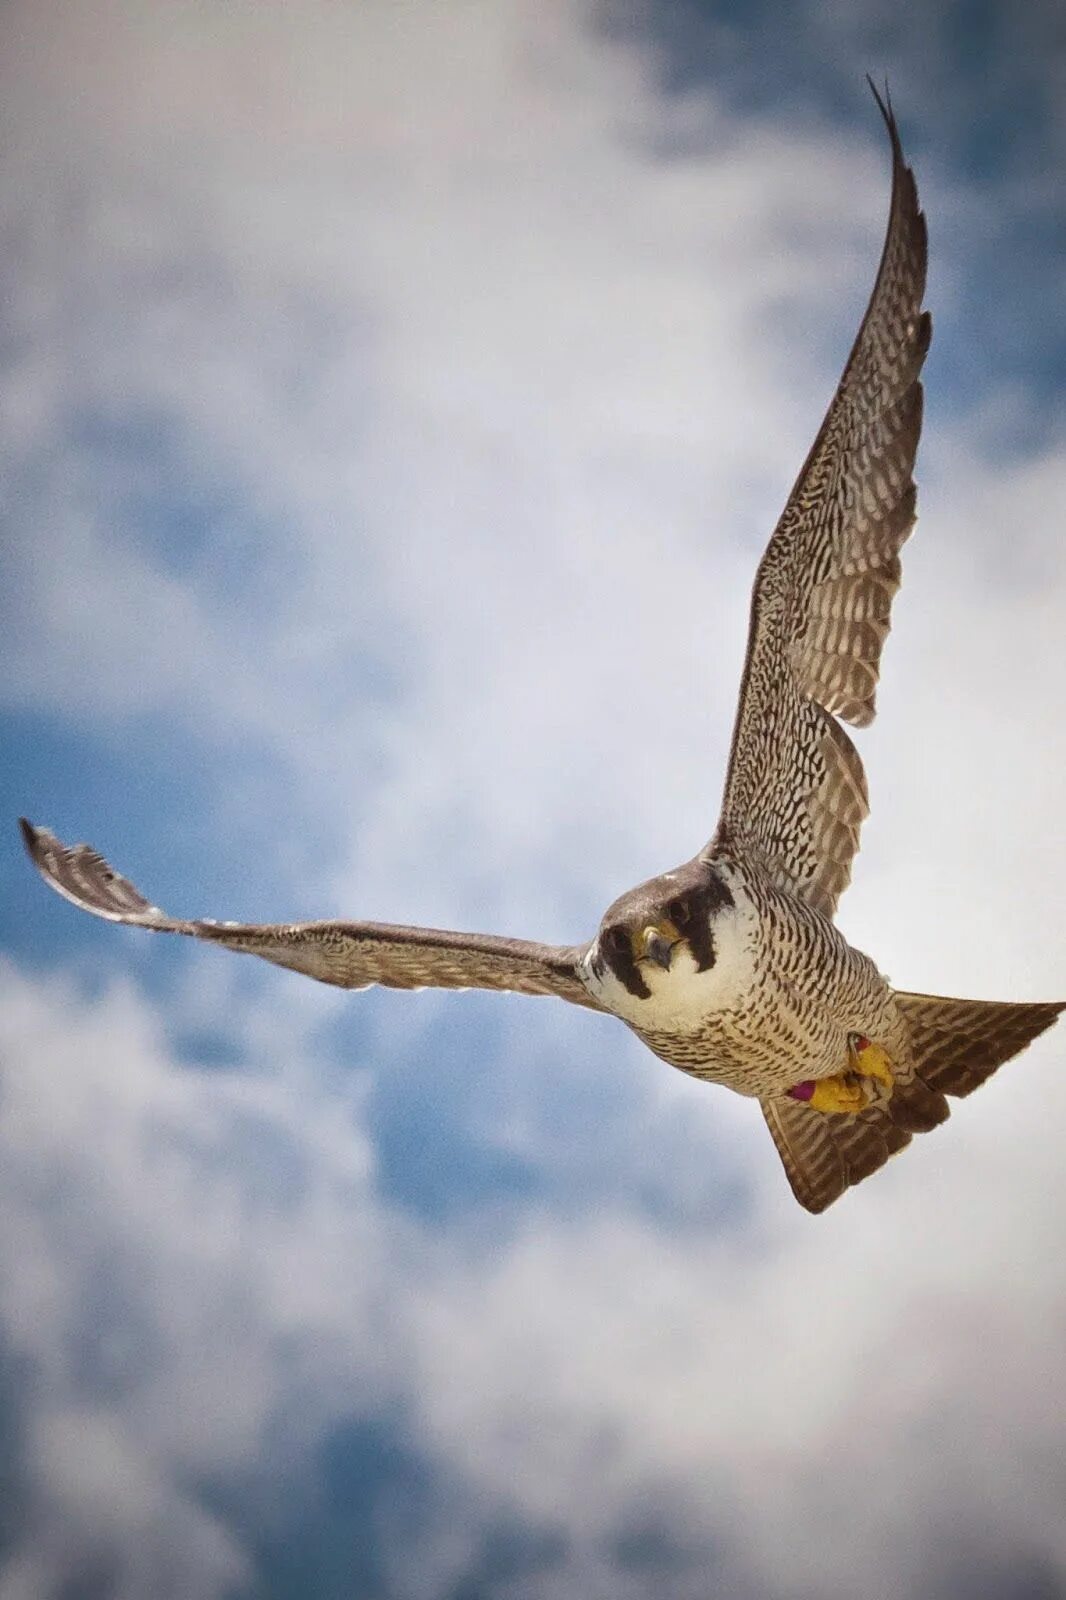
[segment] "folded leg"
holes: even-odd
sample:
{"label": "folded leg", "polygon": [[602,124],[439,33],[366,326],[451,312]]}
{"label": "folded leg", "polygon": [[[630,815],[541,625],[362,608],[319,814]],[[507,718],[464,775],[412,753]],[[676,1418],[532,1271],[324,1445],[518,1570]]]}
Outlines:
{"label": "folded leg", "polygon": [[882,1096],[877,1086],[884,1092],[884,1098],[890,1097],[894,1086],[894,1077],[890,1058],[884,1049],[861,1034],[853,1033],[848,1038],[848,1066],[843,1072],[815,1080],[807,1080],[788,1091],[792,1098],[807,1101],[816,1111],[833,1114],[855,1114]]}

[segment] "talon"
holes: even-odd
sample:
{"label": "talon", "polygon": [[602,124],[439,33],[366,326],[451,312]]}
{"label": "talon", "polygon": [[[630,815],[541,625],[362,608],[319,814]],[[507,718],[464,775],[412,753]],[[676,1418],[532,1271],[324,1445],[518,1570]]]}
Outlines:
{"label": "talon", "polygon": [[864,1109],[869,1102],[864,1084],[851,1073],[844,1073],[816,1080],[808,1100],[813,1109],[826,1114],[854,1114]]}
{"label": "talon", "polygon": [[894,1087],[894,1076],[890,1059],[886,1051],[862,1034],[853,1033],[848,1036],[849,1067],[846,1071],[819,1079],[804,1080],[786,1091],[790,1097],[808,1103],[817,1111],[829,1114],[856,1114],[879,1098],[875,1084],[880,1084],[890,1096]]}
{"label": "talon", "polygon": [[848,1042],[852,1071],[861,1077],[876,1080],[891,1094],[894,1087],[894,1077],[891,1060],[887,1053],[880,1045],[873,1043],[862,1034],[850,1034]]}

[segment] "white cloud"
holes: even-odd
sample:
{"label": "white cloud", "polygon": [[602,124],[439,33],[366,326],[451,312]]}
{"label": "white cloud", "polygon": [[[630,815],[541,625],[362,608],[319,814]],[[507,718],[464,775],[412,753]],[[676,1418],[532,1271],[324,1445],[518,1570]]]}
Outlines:
{"label": "white cloud", "polygon": [[[411,1593],[440,1594],[497,1516],[562,1530],[571,1549],[558,1582],[611,1569],[611,1541],[646,1515],[682,1549],[721,1546],[738,1577],[770,1592],[846,1595],[880,1549],[893,1582],[916,1581],[939,1528],[981,1513],[1004,1543],[1066,1567],[1051,1508],[1061,1488],[1043,1465],[1057,1450],[1058,1325],[1066,1295],[1055,1232],[1064,1197],[1058,1134],[1066,1103],[1052,1060],[1027,1062],[958,1112],[958,1120],[817,1223],[795,1209],[745,1105],[663,1074],[704,1127],[705,1160],[721,1161],[736,1137],[756,1182],[754,1213],[732,1229],[653,1224],[620,1194],[565,1215],[541,1204],[518,1229],[494,1240],[405,1221],[377,1196],[357,1096],[326,1088],[305,1062],[310,1044],[277,995],[257,997],[258,1020],[231,1006],[232,1025],[258,1030],[270,1009],[277,1065],[260,1072],[193,1072],[169,1058],[156,1013],[130,989],[114,989],[92,1003],[62,981],[33,979],[3,972],[3,1324],[6,1341],[30,1365],[34,1402],[27,1459],[36,1508],[26,1547],[13,1558],[68,1570],[94,1548],[125,1571],[128,1593],[144,1592],[182,1546],[185,1593],[221,1593],[251,1558],[239,1534],[199,1499],[195,1484],[256,1474],[298,1483],[332,1422],[401,1402],[413,1443],[433,1464],[459,1546],[436,1551],[433,1517],[415,1549],[421,1576]],[[658,1118],[644,1130],[662,1164],[684,1170],[691,1158],[687,1128]],[[639,1188],[640,1150],[618,1152],[633,1192]],[[797,1543],[809,1540],[809,1579],[794,1574]]]}
{"label": "white cloud", "polygon": [[[872,117],[868,148],[844,152],[829,136],[741,123],[708,101],[704,142],[667,163],[655,147],[672,120],[640,51],[586,36],[582,7],[453,9],[366,7],[292,31],[283,11],[257,10],[258,55],[250,61],[242,29],[220,23],[206,52],[200,21],[112,10],[105,79],[93,74],[84,10],[68,6],[46,44],[35,27],[10,65],[15,106],[44,93],[67,107],[47,134],[23,111],[12,167],[48,198],[34,230],[39,290],[22,313],[35,343],[20,389],[39,393],[34,463],[45,487],[25,511],[24,648],[15,652],[6,693],[101,722],[160,708],[204,729],[259,742],[285,762],[313,822],[350,836],[351,865],[337,885],[380,914],[560,916],[545,858],[586,863],[591,903],[638,867],[620,848],[650,829],[646,866],[694,847],[710,829],[742,646],[743,601],[757,549],[793,472],[833,372],[808,353],[826,289],[862,296],[886,202],[885,158]],[[71,448],[65,418],[72,405],[112,418],[112,428],[162,430],[178,484],[248,502],[242,517],[209,521],[206,556],[145,540],[130,461]],[[632,725],[656,730],[656,752],[687,750],[652,790],[628,743]],[[492,867],[480,884],[460,834]],[[287,39],[282,91],[272,64],[279,34]],[[790,353],[781,336],[801,317],[806,331]],[[253,117],[268,117],[265,137],[248,138]],[[60,92],[76,61],[78,95]]]}
{"label": "white cloud", "polygon": [[[7,88],[16,111],[10,187],[41,191],[25,329],[33,338],[11,410],[34,418],[18,567],[22,604],[5,693],[122,734],[132,717],[157,709],[224,743],[255,744],[297,794],[308,839],[331,841],[328,864],[312,848],[279,850],[276,871],[318,874],[321,909],[577,937],[620,887],[693,849],[713,828],[755,561],[829,390],[875,260],[888,176],[873,114],[866,146],[728,113],[713,96],[664,102],[639,48],[586,35],[580,6],[310,11],[295,35],[284,11],[258,7],[252,58],[244,12],[207,32],[193,14],[111,10],[104,49],[97,12],[68,5],[46,39],[27,17]],[[179,530],[146,539],[136,494],[145,469],[111,440],[101,460],[66,431],[71,405],[166,439],[168,474],[223,510],[199,514],[208,549],[182,556]],[[897,627],[926,584],[926,638],[909,635],[911,658],[934,660],[946,625],[970,626],[970,611],[921,572],[922,546],[948,547],[927,488]],[[1002,481],[956,448],[949,497],[978,472],[980,520]],[[903,647],[893,644],[883,704],[899,707]],[[235,853],[240,835],[219,763],[218,800]],[[65,108],[45,131],[26,107],[44,95]],[[935,218],[951,202],[923,172],[923,195]],[[927,483],[946,449],[931,436],[922,463]],[[672,125],[688,133],[684,153],[660,154]],[[1062,451],[1030,469],[1057,474]],[[827,319],[844,295],[855,313]]]}
{"label": "white cloud", "polygon": [[[382,1273],[380,1219],[365,1213],[372,1158],[339,1090],[324,1098],[319,1079],[300,1058],[300,1030],[290,1011],[272,1018],[273,1045],[286,1071],[245,1074],[194,1073],[170,1060],[157,1016],[129,989],[115,988],[91,1005],[60,980],[40,984],[3,969],[4,1147],[4,1339],[32,1374],[27,1460],[36,1506],[14,1568],[44,1556],[74,1570],[94,1548],[122,1562],[126,1594],[149,1592],[171,1570],[181,1594],[221,1593],[248,1564],[231,1536],[198,1499],[198,1483],[251,1470],[280,1416],[297,1449],[331,1414],[384,1393],[372,1326]],[[347,1353],[353,1343],[361,1350],[357,1367]]]}

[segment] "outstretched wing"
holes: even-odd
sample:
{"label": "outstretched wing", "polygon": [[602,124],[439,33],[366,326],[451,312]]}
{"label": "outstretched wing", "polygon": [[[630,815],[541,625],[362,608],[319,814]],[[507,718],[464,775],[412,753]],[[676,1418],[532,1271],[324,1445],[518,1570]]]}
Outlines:
{"label": "outstretched wing", "polygon": [[874,90],[892,141],[893,175],[890,215],[880,267],[868,307],[833,401],[760,565],[754,586],[747,656],[719,829],[710,846],[742,850],[760,862],[778,885],[798,893],[829,917],[848,882],[862,822],[869,810],[862,763],[836,718],[861,726],[873,720],[880,658],[901,573],[899,551],[915,520],[915,490],[912,473],[922,420],[920,372],[930,341],[931,321],[921,310],[926,271],[926,231],[912,172],[905,166],[894,115]]}
{"label": "outstretched wing", "polygon": [[595,1009],[602,1009],[582,984],[578,969],[585,948],[556,946],[491,936],[381,924],[334,921],[269,925],[174,919],[153,905],[87,844],[65,847],[52,833],[21,820],[22,833],[31,859],[52,888],[79,907],[107,920],[189,936],[250,954],[332,985],[355,989],[378,985],[399,988],[476,988],[551,995]]}

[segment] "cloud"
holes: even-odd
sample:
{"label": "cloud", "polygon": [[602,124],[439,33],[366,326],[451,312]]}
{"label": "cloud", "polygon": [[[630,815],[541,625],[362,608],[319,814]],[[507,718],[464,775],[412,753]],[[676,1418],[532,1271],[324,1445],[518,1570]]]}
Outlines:
{"label": "cloud", "polygon": [[[30,1418],[23,1469],[33,1488],[33,1509],[13,1571],[49,1571],[37,1592],[51,1592],[93,1552],[123,1575],[114,1593],[144,1593],[169,1571],[180,1594],[224,1593],[247,1570],[247,1557],[196,1488],[200,1482],[244,1469],[267,1446],[268,1428],[308,1386],[308,1402],[288,1425],[299,1439],[357,1396],[344,1348],[354,1339],[362,1349],[359,1383],[374,1385],[373,1335],[359,1333],[371,1255],[359,1209],[372,1172],[369,1153],[335,1093],[324,1103],[307,1066],[301,1069],[291,1015],[275,1018],[274,1041],[286,1061],[286,1074],[192,1073],[170,1059],[157,1015],[129,989],[115,988],[90,1005],[66,982],[38,983],[4,969],[4,1337],[30,1374]],[[320,1270],[306,1253],[313,1238]]]}
{"label": "cloud", "polygon": [[[256,1563],[243,1517],[220,1511],[202,1486],[227,1480],[239,1506],[261,1478],[299,1501],[316,1477],[318,1448],[339,1417],[372,1417],[395,1405],[432,1485],[422,1531],[384,1550],[387,1565],[413,1540],[421,1594],[443,1593],[500,1523],[559,1535],[558,1591],[591,1573],[641,1592],[617,1551],[627,1529],[651,1525],[685,1573],[712,1546],[737,1580],[765,1593],[847,1594],[876,1549],[891,1549],[893,1582],[917,1584],[943,1529],[980,1518],[1002,1546],[1066,1567],[1055,1532],[1057,1411],[1046,1403],[1058,1369],[1057,1321],[1066,1292],[1054,1236],[1062,1188],[1057,1129],[1066,1106],[1051,1060],[1017,1067],[1014,1092],[997,1083],[880,1179],[815,1224],[792,1205],[763,1141],[747,1219],[727,1229],[671,1219],[642,1215],[639,1149],[616,1151],[622,1183],[592,1189],[570,1215],[542,1202],[504,1236],[484,1237],[479,1217],[457,1232],[405,1218],[377,1191],[358,1089],[322,1085],[312,1042],[284,1007],[270,1014],[276,1056],[256,1071],[191,1071],[169,1055],[156,1011],[128,987],[89,1000],[63,980],[31,979],[8,967],[3,974],[3,1337],[30,1373],[31,1419],[24,1464],[35,1511],[10,1567],[59,1577],[95,1553],[136,1594],[181,1556],[180,1593],[221,1594]],[[690,1115],[705,1117],[704,1159],[753,1138],[751,1108],[662,1074]],[[646,1131],[667,1169],[690,1161],[685,1124],[659,1121]],[[795,1570],[797,1548],[808,1550],[809,1576]],[[459,1546],[436,1548],[450,1522]]]}
{"label": "cloud", "polygon": [[[23,490],[14,576],[19,618],[7,697],[119,729],[154,711],[265,750],[317,826],[346,843],[350,864],[332,892],[361,890],[370,911],[407,902],[406,916],[560,914],[554,892],[534,899],[548,852],[590,864],[588,896],[603,897],[605,870],[633,875],[618,846],[650,829],[646,862],[688,851],[710,830],[741,648],[742,608],[710,605],[704,577],[712,554],[722,596],[740,593],[812,426],[805,379],[827,398],[840,350],[815,368],[805,338],[785,375],[779,334],[799,315],[809,327],[827,283],[861,303],[884,210],[885,161],[872,120],[867,148],[847,153],[826,133],[742,127],[710,102],[703,144],[667,165],[655,146],[670,118],[639,52],[585,35],[581,8],[557,7],[540,24],[512,4],[478,12],[483,28],[449,11],[409,27],[389,8],[367,7],[347,19],[344,89],[336,80],[336,18],[323,13],[293,41],[281,12],[262,11],[258,67],[221,25],[203,62],[200,24],[112,13],[107,85],[85,67],[85,13],[72,6],[48,43],[29,27],[15,105],[31,83],[67,108],[47,134],[24,112],[9,187],[43,194],[29,237],[37,288],[18,299],[29,354],[14,393],[38,396],[15,480]],[[720,642],[728,685],[701,715],[696,759],[651,792],[626,754],[626,720],[656,731],[659,751],[693,744],[690,702],[677,685],[714,693],[708,638]],[[266,114],[276,84],[267,65],[280,33],[289,49],[278,135],[250,142],[248,118]],[[417,839],[419,856],[439,859],[439,903],[406,847]],[[474,839],[488,869],[472,906],[467,839]],[[58,88],[73,60],[82,61],[76,97]],[[507,867],[521,870],[521,896],[502,897]],[[560,768],[574,802],[560,814]]]}

